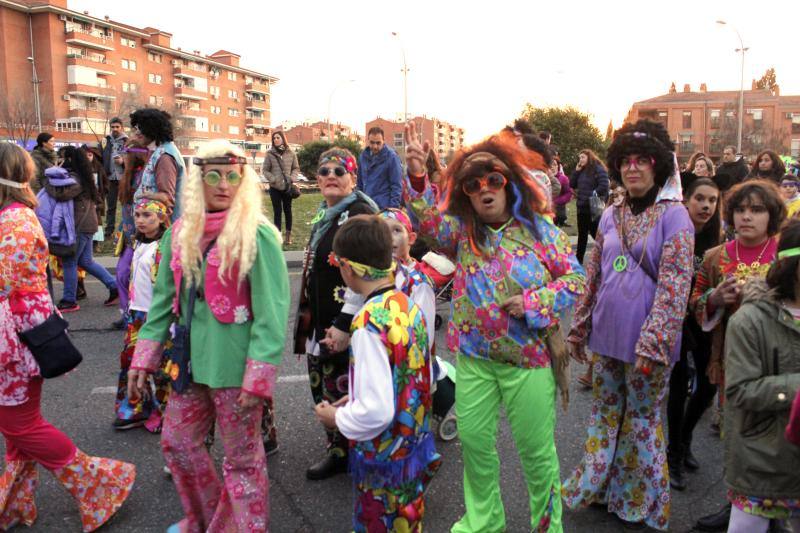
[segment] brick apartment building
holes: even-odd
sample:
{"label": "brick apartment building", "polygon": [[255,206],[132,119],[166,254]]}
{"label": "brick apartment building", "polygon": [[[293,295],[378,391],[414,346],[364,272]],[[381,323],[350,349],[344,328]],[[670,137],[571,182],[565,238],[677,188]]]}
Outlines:
{"label": "brick apartment building", "polygon": [[53,132],[60,142],[96,142],[105,135],[107,119],[119,115],[127,122],[127,116],[133,109],[145,106],[158,107],[171,113],[175,119],[178,145],[188,153],[192,153],[203,140],[223,138],[243,146],[248,153],[257,152],[262,154],[268,145],[271,119],[270,87],[278,78],[240,66],[240,55],[222,49],[210,55],[172,47],[170,33],[152,27],[136,28],[126,24],[69,10],[66,0],[0,0],[0,106],[13,99],[33,103],[32,65],[29,58],[33,57],[38,76],[42,129]]}
{"label": "brick apartment building", "polygon": [[[681,92],[676,91],[674,82],[667,94],[634,103],[625,121],[635,121],[641,118],[647,118],[664,123],[677,146],[679,160],[684,163],[695,151],[702,151],[717,160],[721,155],[723,147],[729,144],[736,145],[736,136],[738,123],[739,91],[708,91],[706,84],[701,84],[698,91],[692,91],[690,85],[686,84]],[[744,91],[744,118],[742,132],[742,151],[750,158],[755,157],[757,151],[764,148],[777,149],[782,155],[790,154],[794,157],[800,156],[800,96],[781,96],[778,86],[771,90],[753,88]]]}
{"label": "brick apartment building", "polygon": [[339,123],[331,124],[325,121],[319,121],[312,123],[304,123],[291,126],[287,124],[275,129],[282,129],[286,138],[288,144],[295,150],[299,149],[302,145],[315,141],[327,141],[331,138],[343,137],[356,142],[363,146],[364,139],[354,130],[348,126]]}
{"label": "brick apartment building", "polygon": [[[423,141],[428,140],[444,164],[448,161],[454,152],[464,147],[464,129],[436,118],[429,118],[424,115],[411,118],[415,123]],[[404,158],[404,120],[391,121],[379,117],[365,124],[365,136],[370,128],[377,126],[383,129],[386,143],[396,151],[400,156]]]}

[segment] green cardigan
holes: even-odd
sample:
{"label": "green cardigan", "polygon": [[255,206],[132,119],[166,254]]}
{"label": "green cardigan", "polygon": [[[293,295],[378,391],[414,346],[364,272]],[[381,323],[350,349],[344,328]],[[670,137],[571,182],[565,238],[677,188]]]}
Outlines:
{"label": "green cardigan", "polygon": [[[214,388],[241,387],[248,360],[279,366],[284,349],[290,301],[289,277],[278,236],[270,226],[260,225],[257,231],[257,256],[248,277],[251,288],[252,312],[253,319],[243,324],[223,324],[215,319],[205,300],[197,299],[194,308],[191,332],[191,359],[193,382]],[[169,338],[171,324],[176,320],[172,310],[173,297],[177,293],[171,268],[159,268],[151,306],[145,323],[139,332],[137,339],[153,341],[162,344]],[[172,230],[167,230],[161,241],[161,264],[168,266],[172,259]],[[188,289],[181,290],[181,309],[188,309]],[[204,259],[202,270],[204,280],[206,263]],[[179,323],[184,323],[182,316]]]}

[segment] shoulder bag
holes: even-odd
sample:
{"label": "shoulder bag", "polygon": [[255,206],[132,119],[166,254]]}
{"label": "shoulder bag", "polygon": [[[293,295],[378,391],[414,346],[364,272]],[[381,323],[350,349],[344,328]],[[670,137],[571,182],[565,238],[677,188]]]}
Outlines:
{"label": "shoulder bag", "polygon": [[21,340],[30,350],[40,369],[40,373],[43,378],[54,378],[69,372],[80,364],[83,358],[81,354],[71,341],[67,332],[68,324],[55,310],[44,322],[30,329],[17,333]]}

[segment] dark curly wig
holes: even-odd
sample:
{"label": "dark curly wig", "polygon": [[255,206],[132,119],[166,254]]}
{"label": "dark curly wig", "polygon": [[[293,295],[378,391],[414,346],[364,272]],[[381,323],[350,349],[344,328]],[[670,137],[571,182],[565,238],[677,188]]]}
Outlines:
{"label": "dark curly wig", "polygon": [[166,142],[170,142],[174,140],[173,127],[170,114],[164,111],[153,108],[143,108],[136,111],[130,115],[131,126],[138,128],[141,133],[146,137],[160,145]]}
{"label": "dark curly wig", "polygon": [[508,181],[506,186],[507,204],[513,216],[538,240],[539,236],[534,222],[536,213],[545,213],[547,209],[547,199],[541,187],[530,174],[530,170],[544,172],[547,168],[543,154],[521,147],[513,131],[507,129],[474,145],[459,151],[445,171],[443,179],[445,185],[439,210],[460,218],[465,225],[472,250],[477,255],[481,255],[489,236],[489,230],[474,211],[469,196],[462,191],[462,182],[470,177],[484,174],[497,168],[486,168],[480,164],[476,165],[468,158],[479,153],[486,153],[498,159],[505,167],[502,171]]}
{"label": "dark curly wig", "polygon": [[633,124],[627,123],[614,132],[612,142],[607,151],[607,165],[610,178],[621,183],[622,179],[618,163],[623,157],[633,154],[651,156],[655,161],[654,172],[656,185],[662,187],[675,170],[674,153],[675,147],[665,127],[660,123],[643,119]]}

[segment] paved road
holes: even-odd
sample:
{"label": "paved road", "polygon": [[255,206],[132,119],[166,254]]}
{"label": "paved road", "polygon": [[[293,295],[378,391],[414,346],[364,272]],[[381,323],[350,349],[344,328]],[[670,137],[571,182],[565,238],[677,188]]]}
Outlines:
{"label": "paved road", "polygon": [[[69,316],[75,340],[85,355],[85,362],[71,375],[46,382],[43,406],[44,414],[89,453],[122,458],[138,466],[137,485],[130,499],[105,530],[109,532],[161,532],[183,515],[171,480],[163,476],[158,437],[140,429],[116,433],[112,428],[114,391],[122,333],[105,329],[116,318],[115,309],[101,307],[106,292],[97,281],[88,281],[89,298],[80,312]],[[271,483],[272,531],[277,533],[306,532],[332,533],[349,531],[351,511],[351,490],[348,478],[344,476],[321,482],[305,481],[304,470],[320,457],[323,447],[323,434],[313,417],[304,363],[286,351],[276,392],[277,418],[280,452],[269,459],[269,475]],[[698,473],[690,476],[690,487],[685,493],[674,493],[671,531],[687,532],[697,517],[717,509],[724,495],[721,470],[722,447],[718,439],[711,436],[706,419],[698,427],[694,450],[704,466]],[[460,447],[458,440],[438,446],[445,462],[427,494],[426,532],[448,532],[449,526],[463,513]],[[527,496],[519,462],[507,424],[503,421],[500,426],[498,447],[502,463],[501,472],[503,497],[506,508],[508,532],[529,532]],[[78,512],[69,496],[43,469],[37,497],[41,512],[32,532],[80,531]],[[566,476],[580,458],[591,393],[575,389],[568,414],[559,413],[557,439],[562,475]],[[592,509],[578,512],[565,511],[565,532],[613,532],[621,530],[618,523],[604,511]],[[299,271],[291,270],[291,280],[296,293],[299,282]],[[218,445],[213,452],[220,457]],[[441,338],[437,345],[446,346]]]}

